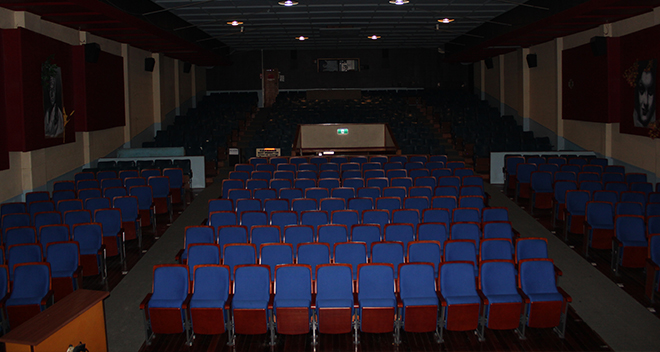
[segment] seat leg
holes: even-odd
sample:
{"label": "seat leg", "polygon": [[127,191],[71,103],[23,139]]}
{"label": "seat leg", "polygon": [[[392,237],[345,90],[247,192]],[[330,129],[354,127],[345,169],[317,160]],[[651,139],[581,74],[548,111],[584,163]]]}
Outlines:
{"label": "seat leg", "polygon": [[353,342],[356,347],[360,343],[359,340],[359,324],[360,326],[359,316],[356,309],[355,317],[353,320]]}
{"label": "seat leg", "polygon": [[611,267],[617,277],[618,276],[620,275],[619,270],[619,257],[620,257],[619,253],[620,249],[616,242],[613,241],[611,255],[612,253],[611,260]]}
{"label": "seat leg", "polygon": [[230,346],[235,346],[236,339],[235,334],[233,315],[233,313],[229,316],[227,329],[228,331],[228,338],[227,345]]}
{"label": "seat leg", "polygon": [[486,311],[487,307],[483,306],[482,307],[483,311],[479,318],[479,321],[476,332],[478,339],[481,342],[485,341],[484,333],[485,331],[485,326],[487,322]]}
{"label": "seat leg", "polygon": [[189,311],[185,309],[184,314],[184,327],[186,335],[186,345],[191,346],[193,345],[194,334],[192,333],[192,329],[190,320],[189,315]]}
{"label": "seat leg", "polygon": [[397,316],[395,316],[394,327],[394,344],[398,346],[401,342],[400,335],[400,329],[402,324],[401,315],[401,309],[403,308],[399,308]]}
{"label": "seat leg", "polygon": [[275,312],[273,312],[270,317],[269,321],[270,339],[269,345],[271,346],[275,346],[276,344],[275,340],[276,336],[276,331],[275,333],[276,325],[276,317],[274,313]]}
{"label": "seat leg", "polygon": [[562,311],[560,320],[560,324],[556,327],[553,330],[558,334],[559,338],[564,339],[565,337],[566,322],[567,318],[568,302],[564,302],[564,307]]}
{"label": "seat leg", "polygon": [[447,311],[447,306],[439,308],[441,309],[440,319],[438,321],[439,332],[438,343],[443,343],[444,341],[444,331],[445,319]]}
{"label": "seat leg", "polygon": [[525,331],[526,333],[527,318],[529,306],[529,304],[523,304],[523,311],[520,317],[520,322],[518,328],[516,329],[516,333],[517,333],[520,340],[526,340]]}
{"label": "seat leg", "polygon": [[152,339],[154,335],[152,330],[151,329],[149,320],[147,316],[148,312],[148,308],[145,308],[144,313],[144,322],[145,342],[147,345],[151,345]]}
{"label": "seat leg", "polygon": [[312,344],[313,346],[317,346],[318,344],[317,334],[318,328],[318,318],[315,311],[314,310],[312,317],[311,326],[312,324]]}

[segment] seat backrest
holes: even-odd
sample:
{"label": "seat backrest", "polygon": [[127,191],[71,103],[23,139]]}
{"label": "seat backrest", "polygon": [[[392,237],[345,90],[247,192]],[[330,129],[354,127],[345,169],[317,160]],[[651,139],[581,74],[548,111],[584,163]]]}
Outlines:
{"label": "seat backrest", "polygon": [[153,202],[153,191],[150,185],[144,186],[134,186],[129,188],[129,195],[137,197],[139,209],[150,209]]}
{"label": "seat backrest", "polygon": [[312,269],[313,278],[316,279],[316,268],[321,265],[330,263],[331,255],[331,249],[327,243],[316,242],[312,243],[306,242],[308,243],[299,243],[296,250],[297,256],[297,263],[310,265]]}
{"label": "seat backrest", "polygon": [[366,263],[358,265],[358,271],[357,275],[358,285],[358,299],[395,299],[394,284],[394,266],[389,263]]}
{"label": "seat backrest", "polygon": [[232,273],[234,268],[238,265],[249,264],[257,264],[257,252],[256,248],[254,244],[242,243],[230,243],[224,245],[223,250],[223,264],[228,266]]}
{"label": "seat backrest", "polygon": [[516,270],[515,266],[512,260],[485,260],[480,264],[479,281],[479,287],[486,297],[492,297],[495,295],[518,295],[517,291]]}
{"label": "seat backrest", "polygon": [[357,270],[359,265],[363,263],[367,263],[368,261],[366,244],[362,242],[342,242],[338,243],[335,243],[333,252],[334,254],[334,263],[343,263],[352,265],[353,271],[353,280],[357,280]]}
{"label": "seat backrest", "polygon": [[217,233],[217,242],[222,249],[225,244],[234,243],[247,243],[249,236],[249,228],[243,225],[226,225],[218,228]]}
{"label": "seat backrest", "polygon": [[395,209],[392,214],[392,218],[391,223],[409,223],[416,227],[420,220],[420,215],[418,209]]}
{"label": "seat backrest", "polygon": [[302,300],[311,303],[312,295],[312,270],[310,266],[305,264],[285,264],[277,266],[275,274],[275,299],[276,305],[279,300]]}
{"label": "seat backrest", "polygon": [[318,242],[328,243],[332,249],[335,243],[348,241],[348,228],[346,225],[338,224],[327,224],[318,226],[317,231],[317,238]]}
{"label": "seat backrest", "polygon": [[514,247],[511,239],[494,238],[489,239],[483,239],[481,242],[479,252],[479,262],[486,260],[513,260]]}
{"label": "seat backrest", "polygon": [[300,243],[310,242],[314,242],[314,230],[313,226],[307,225],[290,225],[284,227],[283,239],[285,243],[290,243],[296,247]]}
{"label": "seat backrest", "polygon": [[183,303],[190,291],[189,284],[189,272],[187,266],[178,264],[159,264],[154,266],[153,270],[152,293],[151,301],[156,301],[167,300],[171,302],[179,302]]}
{"label": "seat backrest", "polygon": [[345,200],[341,198],[324,198],[320,200],[319,206],[320,210],[327,211],[329,214],[334,211],[339,210],[343,210],[346,208],[345,204]]}
{"label": "seat backrest", "polygon": [[548,250],[547,239],[544,238],[526,237],[524,238],[520,238],[516,240],[515,253],[515,260],[518,264],[521,260],[537,258],[548,258]]}
{"label": "seat backrest", "polygon": [[518,285],[527,295],[532,294],[547,294],[558,293],[555,278],[554,266],[551,259],[526,259],[521,261],[518,263],[519,271],[518,280],[519,284]]}
{"label": "seat backrest", "polygon": [[279,227],[274,225],[256,225],[258,226],[253,226],[250,235],[250,243],[254,244],[258,247],[264,243],[276,243],[281,242],[281,236]]}
{"label": "seat backrest", "polygon": [[472,240],[468,240],[464,239],[460,240],[456,240],[452,239],[445,242],[445,246],[443,254],[443,262],[460,261],[468,261],[472,263],[476,269],[477,257],[477,252],[476,243]]}
{"label": "seat backrest", "polygon": [[483,239],[489,239],[496,238],[513,240],[513,230],[510,222],[506,221],[494,221],[490,222],[483,222]]}
{"label": "seat backrest", "polygon": [[583,215],[586,209],[586,203],[591,199],[589,191],[583,190],[568,190],[565,194],[566,211],[572,214],[577,215]]}
{"label": "seat backrest", "polygon": [[337,263],[335,264],[321,264],[316,267],[316,279],[317,295],[316,297],[317,301],[322,300],[346,300],[353,302],[352,266],[344,263]]}
{"label": "seat backrest", "polygon": [[71,227],[76,224],[87,223],[92,222],[92,213],[88,210],[72,210],[64,213],[64,223]]}
{"label": "seat backrest", "polygon": [[109,208],[111,207],[111,203],[109,198],[101,197],[98,197],[94,198],[89,198],[85,200],[84,210],[85,209],[89,210],[93,213],[98,209],[104,209]]}
{"label": "seat backrest", "polygon": [[462,297],[471,296],[476,296],[477,294],[473,271],[473,267],[472,263],[464,261],[453,261],[441,263],[439,277],[440,285],[440,291],[444,298],[462,296]]}
{"label": "seat backrest", "polygon": [[234,280],[234,301],[241,300],[257,301],[268,304],[267,303],[270,297],[270,271],[268,266],[252,264],[253,265],[237,265],[235,269],[230,267],[230,272]]}
{"label": "seat backrest", "polygon": [[416,240],[415,224],[405,223],[391,223],[384,226],[384,233],[383,235],[384,241],[393,241],[402,242],[404,249],[407,249],[408,242]]}
{"label": "seat backrest", "polygon": [[259,264],[271,266],[271,280],[275,280],[276,266],[284,264],[292,264],[294,261],[294,247],[289,243],[268,243],[260,245],[260,257]]}
{"label": "seat backrest", "polygon": [[47,247],[49,243],[53,242],[70,241],[70,230],[68,225],[60,224],[58,225],[47,225],[40,228],[39,233],[39,243],[41,243],[43,247]]}
{"label": "seat backrest", "polygon": [[400,297],[405,303],[408,298],[436,298],[435,276],[435,271],[433,267],[425,263],[414,263],[406,263],[398,265],[399,291]]}
{"label": "seat backrest", "polygon": [[78,268],[80,261],[80,251],[78,243],[74,241],[64,241],[62,242],[52,242],[47,245],[45,252],[47,262],[50,263],[53,277],[61,277],[65,275],[70,278]]}
{"label": "seat backrest", "polygon": [[[372,263],[389,263],[393,265],[398,267],[399,264],[404,262],[405,256],[405,248],[401,242],[387,241],[378,242],[372,243]],[[394,275],[398,274],[395,270]]]}
{"label": "seat backrest", "polygon": [[123,222],[131,222],[135,221],[138,217],[139,213],[139,202],[137,197],[131,196],[122,196],[113,198],[113,207],[121,209],[122,219]]}
{"label": "seat backrest", "polygon": [[293,211],[297,212],[300,216],[303,211],[308,211],[317,210],[318,208],[317,204],[317,200],[312,198],[297,198],[299,199],[294,199],[291,203]]}
{"label": "seat backrest", "polygon": [[101,249],[103,238],[103,236],[101,224],[97,223],[82,223],[73,225],[71,232],[73,241],[78,241],[80,248],[81,254],[96,254]]}
{"label": "seat backrest", "polygon": [[617,215],[615,218],[615,227],[616,237],[625,245],[630,242],[640,242],[645,243],[647,242],[645,228],[644,217],[636,215]]}
{"label": "seat backrest", "polygon": [[408,243],[408,263],[421,262],[433,263],[434,274],[438,273],[439,265],[442,261],[442,244],[437,241],[414,241]]}
{"label": "seat backrest", "polygon": [[643,204],[638,202],[626,201],[620,201],[615,204],[615,215],[638,215],[643,216],[645,213]]}
{"label": "seat backrest", "polygon": [[58,211],[47,211],[45,212],[41,212],[34,214],[33,224],[36,229],[39,229],[41,226],[55,224],[62,224],[62,214]]}
{"label": "seat backrest", "polygon": [[41,298],[45,297],[48,292],[52,287],[51,280],[51,273],[50,264],[46,262],[24,262],[16,265],[14,269],[14,277],[10,296],[10,300],[19,300],[23,298],[32,298],[37,297]]}
{"label": "seat backrest", "polygon": [[31,226],[22,226],[18,227],[12,227],[7,229],[5,235],[4,241],[4,245],[8,248],[13,245],[17,244],[30,243],[37,243],[37,233],[35,227]]}
{"label": "seat backrest", "polygon": [[193,294],[191,302],[196,300],[213,301],[220,301],[223,308],[229,294],[230,288],[230,270],[228,266],[216,264],[198,264],[193,269],[194,279]]}
{"label": "seat backrest", "polygon": [[16,266],[22,263],[37,262],[43,261],[43,253],[41,245],[36,243],[27,243],[23,244],[16,244],[7,248],[7,253],[6,257],[10,275],[10,281],[14,281],[14,275]]}

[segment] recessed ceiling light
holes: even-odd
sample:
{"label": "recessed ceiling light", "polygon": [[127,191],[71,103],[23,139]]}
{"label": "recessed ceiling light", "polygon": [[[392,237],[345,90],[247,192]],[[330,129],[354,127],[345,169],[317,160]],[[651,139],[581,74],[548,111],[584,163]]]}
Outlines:
{"label": "recessed ceiling light", "polygon": [[442,19],[439,19],[438,22],[445,23],[445,24],[450,23],[454,21],[454,19],[446,18]]}
{"label": "recessed ceiling light", "polygon": [[401,5],[408,4],[409,2],[409,0],[390,0],[389,3],[392,4],[397,5]]}
{"label": "recessed ceiling light", "polygon": [[381,38],[381,36],[373,35],[372,36],[368,36],[369,39],[376,40],[380,38]]}
{"label": "recessed ceiling light", "polygon": [[297,37],[294,39],[301,41],[303,41],[309,39],[308,37],[300,36],[298,37]]}
{"label": "recessed ceiling light", "polygon": [[298,5],[298,2],[296,1],[287,0],[285,1],[279,1],[278,4],[283,6],[287,6],[288,7]]}
{"label": "recessed ceiling light", "polygon": [[237,26],[244,24],[242,23],[244,22],[236,21],[230,21],[232,22],[227,22],[228,25]]}

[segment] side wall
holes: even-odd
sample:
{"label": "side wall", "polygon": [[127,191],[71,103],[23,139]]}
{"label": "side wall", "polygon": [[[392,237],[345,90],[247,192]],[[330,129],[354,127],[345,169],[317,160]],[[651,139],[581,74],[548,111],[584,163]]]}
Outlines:
{"label": "side wall", "polygon": [[[650,182],[660,182],[660,139],[653,140],[647,136],[621,133],[619,123],[602,123],[562,118],[563,93],[562,78],[562,53],[566,50],[589,44],[591,38],[595,36],[620,37],[645,29],[660,25],[660,8],[656,8],[653,12],[622,21],[604,25],[597,28],[516,51],[493,58],[494,69],[485,69],[484,62],[473,65],[475,93],[480,94],[483,100],[488,100],[491,106],[503,108],[502,113],[517,116],[522,122],[524,129],[534,131],[536,136],[549,136],[558,150],[592,150],[603,156],[610,158],[612,163],[626,166],[628,172],[646,172]],[[529,52],[537,55],[538,67],[528,68],[524,57]],[[503,87],[500,92],[497,87]]]}
{"label": "side wall", "polygon": [[[9,152],[9,169],[0,171],[0,202],[11,201],[22,201],[25,193],[35,190],[52,190],[52,183],[61,179],[71,179],[74,173],[85,167],[93,166],[97,159],[112,155],[123,146],[141,146],[142,141],[153,139],[155,132],[173,121],[181,102],[189,102],[186,108],[191,107],[195,97],[203,97],[206,91],[205,80],[205,69],[192,66],[191,72],[196,72],[203,77],[198,79],[191,74],[183,74],[183,81],[175,70],[183,67],[177,60],[158,54],[152,54],[160,58],[154,72],[145,72],[144,67],[144,59],[153,55],[149,52],[87,33],[75,30],[42,20],[39,16],[26,12],[15,12],[0,7],[0,29],[24,28],[70,45],[77,45],[94,42],[99,43],[102,51],[123,57],[124,61],[125,126],[89,132],[76,132],[75,142],[27,152]],[[160,82],[155,90],[154,82]]]}

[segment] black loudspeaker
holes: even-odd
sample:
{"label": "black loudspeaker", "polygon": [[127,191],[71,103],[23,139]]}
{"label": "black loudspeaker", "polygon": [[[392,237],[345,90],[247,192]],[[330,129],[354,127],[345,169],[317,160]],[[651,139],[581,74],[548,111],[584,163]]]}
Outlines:
{"label": "black loudspeaker", "polygon": [[493,64],[493,60],[492,58],[488,58],[483,61],[485,61],[485,65],[487,69],[491,69],[495,66]]}
{"label": "black loudspeaker", "polygon": [[191,63],[187,62],[184,63],[183,72],[186,73],[190,73],[191,69]]}
{"label": "black loudspeaker", "polygon": [[527,63],[529,68],[532,68],[537,67],[537,55],[535,54],[528,54],[526,57]]}
{"label": "black loudspeaker", "polygon": [[592,49],[593,56],[603,56],[607,54],[607,38],[602,36],[595,36],[597,37],[592,37],[590,41],[591,51]]}
{"label": "black loudspeaker", "polygon": [[297,50],[290,50],[290,59],[293,60],[297,60]]}
{"label": "black loudspeaker", "polygon": [[87,43],[89,44],[84,44],[85,52],[85,58],[86,62],[91,63],[97,63],[101,49],[100,50],[100,45],[97,43]]}
{"label": "black loudspeaker", "polygon": [[382,49],[382,58],[385,59],[389,58],[389,49]]}
{"label": "black loudspeaker", "polygon": [[153,58],[145,58],[145,71],[149,72],[153,72],[155,65],[155,59]]}

